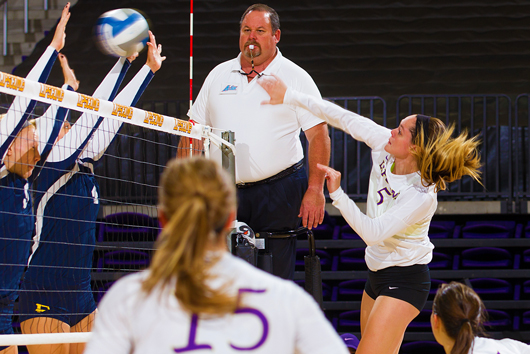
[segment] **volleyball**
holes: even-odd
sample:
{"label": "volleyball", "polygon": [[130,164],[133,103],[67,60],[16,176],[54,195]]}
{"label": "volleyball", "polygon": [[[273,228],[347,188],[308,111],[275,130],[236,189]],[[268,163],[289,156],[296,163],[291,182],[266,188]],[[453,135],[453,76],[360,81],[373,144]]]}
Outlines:
{"label": "volleyball", "polygon": [[134,9],[125,8],[123,9],[117,9],[106,12],[99,17],[95,29],[95,38],[99,48],[105,54],[120,57],[124,56],[126,57],[142,50],[149,39],[149,26],[147,21],[143,15]]}

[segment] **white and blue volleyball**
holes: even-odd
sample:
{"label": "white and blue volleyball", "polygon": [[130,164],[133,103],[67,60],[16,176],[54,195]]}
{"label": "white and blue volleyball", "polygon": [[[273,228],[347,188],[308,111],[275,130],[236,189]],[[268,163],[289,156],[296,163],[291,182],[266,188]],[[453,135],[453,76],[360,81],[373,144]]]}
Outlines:
{"label": "white and blue volleyball", "polygon": [[149,39],[149,26],[145,17],[140,13],[133,9],[126,8],[122,9],[117,9],[106,12],[99,17],[95,29],[95,34],[96,42],[101,51],[105,54],[119,57],[123,56],[128,57],[136,52],[140,52],[146,45]]}

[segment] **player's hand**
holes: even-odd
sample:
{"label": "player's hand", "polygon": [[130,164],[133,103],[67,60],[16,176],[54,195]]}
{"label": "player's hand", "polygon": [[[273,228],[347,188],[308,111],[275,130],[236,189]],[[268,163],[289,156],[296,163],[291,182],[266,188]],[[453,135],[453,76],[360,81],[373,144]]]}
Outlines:
{"label": "player's hand", "polygon": [[156,45],[156,40],[154,34],[149,30],[149,36],[150,40],[147,43],[148,47],[147,52],[148,50],[148,55],[146,65],[150,67],[151,71],[154,73],[159,70],[163,62],[166,58],[165,56],[161,56],[162,48],[161,44]]}
{"label": "player's hand", "polygon": [[73,69],[70,68],[66,56],[63,54],[59,54],[58,56],[62,69],[65,82],[65,84],[67,84],[73,88],[75,92],[76,91],[78,90],[80,82],[76,77]]}
{"label": "player's hand", "polygon": [[329,193],[333,193],[334,192],[340,187],[341,179],[341,173],[328,166],[327,166],[317,163],[317,168],[325,172],[325,177]]}
{"label": "player's hand", "polygon": [[325,197],[322,190],[318,190],[314,188],[309,187],[303,197],[302,203],[298,217],[301,217],[303,226],[309,229],[316,227],[323,222],[324,217],[325,203]]}
{"label": "player's hand", "polygon": [[271,98],[269,101],[264,101],[260,104],[270,104],[274,105],[283,103],[286,91],[287,91],[287,85],[279,78],[275,75],[271,73],[271,76],[263,76],[257,80],[260,85],[261,85]]}
{"label": "player's hand", "polygon": [[136,52],[131,55],[127,57],[127,60],[131,63],[140,55],[138,54],[140,53]]}
{"label": "player's hand", "polygon": [[65,31],[66,25],[70,17],[70,13],[69,11],[70,5],[69,1],[65,6],[62,11],[61,18],[57,24],[54,36],[50,45],[52,47],[56,50],[59,51],[64,47],[66,35]]}

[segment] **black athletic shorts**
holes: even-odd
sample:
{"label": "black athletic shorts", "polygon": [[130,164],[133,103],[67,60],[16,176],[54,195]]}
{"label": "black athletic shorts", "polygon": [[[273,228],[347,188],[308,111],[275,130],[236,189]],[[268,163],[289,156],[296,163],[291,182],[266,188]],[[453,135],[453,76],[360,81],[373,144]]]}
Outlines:
{"label": "black athletic shorts", "polygon": [[374,300],[379,296],[386,296],[402,300],[414,306],[420,311],[423,309],[428,297],[431,284],[430,274],[428,265],[412,265],[414,266],[400,267],[398,266],[386,268],[375,272],[368,270],[368,278],[365,287],[365,292]]}

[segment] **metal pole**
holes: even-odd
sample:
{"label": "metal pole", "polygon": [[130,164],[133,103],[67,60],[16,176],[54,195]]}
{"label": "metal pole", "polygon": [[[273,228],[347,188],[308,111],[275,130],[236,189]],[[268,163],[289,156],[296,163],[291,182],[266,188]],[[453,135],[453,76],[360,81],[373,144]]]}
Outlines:
{"label": "metal pole", "polygon": [[7,0],[4,4],[3,19],[3,56],[7,56]]}
{"label": "metal pole", "polygon": [[28,16],[29,18],[28,11],[28,0],[24,0],[24,33],[28,33],[29,29],[28,28]]}
{"label": "metal pole", "polygon": [[[227,170],[231,177],[234,182],[236,181],[235,176],[235,157],[231,149],[225,145],[221,146],[222,156],[222,167]],[[231,131],[222,132],[221,137],[225,140],[232,144],[236,143],[235,142],[235,133]]]}

